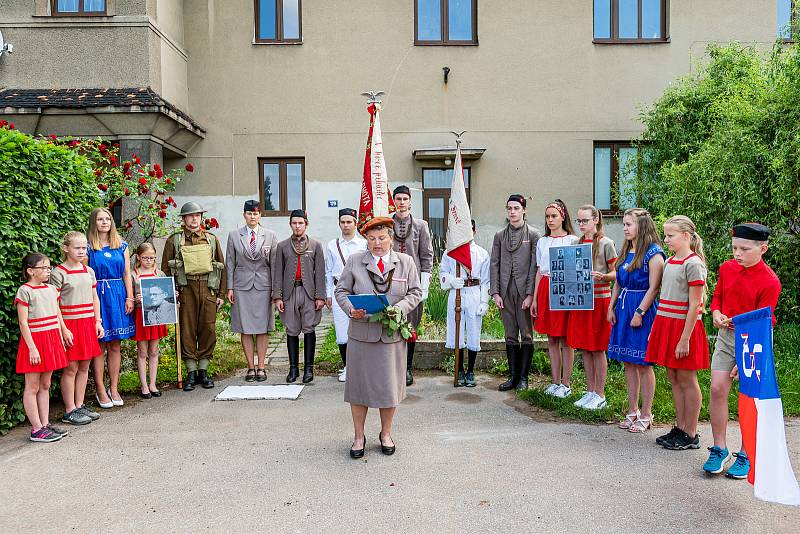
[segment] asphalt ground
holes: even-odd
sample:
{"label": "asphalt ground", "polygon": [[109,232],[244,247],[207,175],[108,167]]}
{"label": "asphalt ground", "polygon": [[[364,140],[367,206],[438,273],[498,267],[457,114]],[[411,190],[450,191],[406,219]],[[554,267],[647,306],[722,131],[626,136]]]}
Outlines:
{"label": "asphalt ground", "polygon": [[[800,509],[757,501],[747,482],[707,476],[701,471],[711,434],[708,425],[701,426],[703,450],[675,452],[662,449],[652,441],[662,429],[636,436],[611,425],[587,425],[560,421],[496,390],[497,379],[481,375],[478,388],[454,389],[450,378],[443,375],[420,376],[397,412],[394,432],[397,454],[382,456],[378,440],[379,418],[372,410],[367,421],[367,454],[363,460],[350,460],[348,452],[353,436],[349,408],[343,401],[343,385],[333,377],[318,377],[296,401],[213,401],[213,396],[227,384],[244,384],[240,375],[217,383],[217,389],[190,392],[167,390],[160,399],[127,402],[126,406],[103,412],[100,420],[84,427],[69,427],[70,435],[55,444],[35,444],[28,441],[29,426],[23,425],[0,439],[0,531],[9,532],[291,532],[671,532],[691,530],[706,532],[798,532]],[[795,470],[800,466],[800,421],[787,421],[787,436]],[[268,383],[280,383],[285,371],[270,371]],[[735,424],[729,430],[732,442],[739,443]]]}

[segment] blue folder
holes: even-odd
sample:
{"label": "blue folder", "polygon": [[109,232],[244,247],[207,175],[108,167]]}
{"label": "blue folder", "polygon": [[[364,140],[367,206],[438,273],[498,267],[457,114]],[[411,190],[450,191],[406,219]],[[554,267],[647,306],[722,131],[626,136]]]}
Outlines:
{"label": "blue folder", "polygon": [[384,294],[357,294],[353,295],[348,295],[347,297],[355,309],[364,309],[369,314],[377,313],[389,306],[388,300]]}

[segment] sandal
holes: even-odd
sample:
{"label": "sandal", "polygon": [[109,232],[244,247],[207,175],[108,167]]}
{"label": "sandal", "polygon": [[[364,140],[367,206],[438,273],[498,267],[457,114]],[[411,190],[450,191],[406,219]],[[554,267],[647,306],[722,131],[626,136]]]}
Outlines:
{"label": "sandal", "polygon": [[618,428],[622,429],[629,430],[635,422],[640,417],[640,413],[637,409],[637,411],[632,413],[626,414],[624,419],[618,423]]}
{"label": "sandal", "polygon": [[260,368],[256,370],[256,374],[255,379],[256,381],[261,382],[266,381],[267,377],[266,369]]}
{"label": "sandal", "polygon": [[651,417],[645,418],[637,417],[633,424],[627,430],[632,433],[643,433],[650,429],[652,425],[652,415]]}
{"label": "sandal", "polygon": [[248,382],[253,382],[256,378],[256,370],[252,368],[251,368],[249,369],[248,369],[245,377],[245,381]]}

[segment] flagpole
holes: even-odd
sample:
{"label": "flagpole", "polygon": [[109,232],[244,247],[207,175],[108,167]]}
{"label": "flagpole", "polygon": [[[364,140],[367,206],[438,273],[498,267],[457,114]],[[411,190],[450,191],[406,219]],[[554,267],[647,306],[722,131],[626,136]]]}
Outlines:
{"label": "flagpole", "polygon": [[[456,288],[455,303],[455,336],[454,372],[453,383],[454,387],[458,387],[458,374],[462,367],[462,354],[460,348],[460,334],[461,304],[461,292],[460,288]],[[456,261],[456,266],[455,276],[458,280],[461,275],[461,266],[460,262]],[[460,151],[461,135],[456,133],[456,155]]]}

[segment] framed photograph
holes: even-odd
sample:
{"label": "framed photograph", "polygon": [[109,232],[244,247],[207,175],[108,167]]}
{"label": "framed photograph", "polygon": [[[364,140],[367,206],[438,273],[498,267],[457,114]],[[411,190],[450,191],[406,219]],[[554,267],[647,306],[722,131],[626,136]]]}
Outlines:
{"label": "framed photograph", "polygon": [[140,278],[140,289],[142,297],[142,313],[144,326],[153,326],[165,324],[175,324],[177,321],[177,309],[175,300],[175,286],[173,277]]}
{"label": "framed photograph", "polygon": [[551,290],[549,303],[551,310],[592,310],[594,306],[594,281],[592,277],[592,255],[591,244],[580,244],[571,246],[550,247],[550,254],[552,267],[550,275]]}

